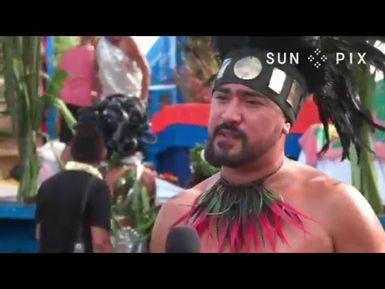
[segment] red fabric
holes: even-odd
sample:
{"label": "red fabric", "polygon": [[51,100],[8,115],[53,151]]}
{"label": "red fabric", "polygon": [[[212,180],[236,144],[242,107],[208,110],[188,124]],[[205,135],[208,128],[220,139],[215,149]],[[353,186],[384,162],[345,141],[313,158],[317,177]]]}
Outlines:
{"label": "red fabric", "polygon": [[[167,106],[153,116],[152,121],[152,129],[155,134],[162,131],[169,126],[175,124],[185,124],[207,126],[210,112],[210,104],[196,103],[188,103],[186,104],[179,104]],[[312,97],[308,97],[305,101],[293,126],[291,133],[304,133],[312,124],[319,123],[318,109],[314,102]]]}
{"label": "red fabric", "polygon": [[188,103],[186,104],[179,104],[167,106],[153,116],[151,121],[152,125],[152,131],[155,133],[161,132],[169,126],[175,124],[183,124],[194,125],[207,126],[208,124],[210,109],[210,104],[194,103]]}
{"label": "red fabric", "polygon": [[313,97],[308,97],[304,102],[304,103],[299,113],[291,131],[291,133],[304,133],[312,124],[319,123],[321,122],[319,118],[318,108],[314,102]]}

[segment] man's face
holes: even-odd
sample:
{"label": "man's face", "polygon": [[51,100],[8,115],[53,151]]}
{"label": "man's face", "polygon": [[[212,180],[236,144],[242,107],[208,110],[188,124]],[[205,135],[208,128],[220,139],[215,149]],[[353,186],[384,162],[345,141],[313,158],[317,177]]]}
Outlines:
{"label": "man's face", "polygon": [[209,140],[205,152],[205,159],[216,166],[238,167],[257,160],[279,141],[283,134],[283,127],[286,121],[283,113],[279,107],[270,99],[243,85],[237,84],[224,84],[213,93],[209,123]]}

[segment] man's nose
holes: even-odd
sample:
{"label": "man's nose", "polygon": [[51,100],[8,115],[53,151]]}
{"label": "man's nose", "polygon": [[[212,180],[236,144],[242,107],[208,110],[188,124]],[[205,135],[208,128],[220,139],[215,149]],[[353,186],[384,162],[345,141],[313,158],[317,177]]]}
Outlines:
{"label": "man's nose", "polygon": [[228,103],[221,116],[222,120],[225,122],[229,122],[240,123],[242,119],[241,114],[241,110],[239,101],[237,99],[233,99],[232,101]]}

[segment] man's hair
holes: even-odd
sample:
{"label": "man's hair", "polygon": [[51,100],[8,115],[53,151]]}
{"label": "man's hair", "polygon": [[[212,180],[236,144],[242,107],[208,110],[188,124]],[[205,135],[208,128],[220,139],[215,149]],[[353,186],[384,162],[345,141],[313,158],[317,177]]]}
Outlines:
{"label": "man's hair", "polygon": [[79,123],[76,128],[76,132],[72,140],[71,145],[71,153],[74,160],[79,162],[90,163],[95,163],[101,161],[101,155],[105,146],[103,136],[99,130],[97,125],[89,123]]}
{"label": "man's hair", "polygon": [[23,171],[22,164],[20,163],[16,163],[12,168],[9,173],[9,177],[15,179],[15,180],[20,181],[22,179],[22,175]]}

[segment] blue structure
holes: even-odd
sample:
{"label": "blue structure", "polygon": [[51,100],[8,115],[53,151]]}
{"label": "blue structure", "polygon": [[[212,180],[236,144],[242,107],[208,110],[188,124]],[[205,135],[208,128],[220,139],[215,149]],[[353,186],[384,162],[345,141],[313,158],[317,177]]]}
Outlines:
{"label": "blue structure", "polygon": [[199,143],[205,143],[208,138],[208,134],[207,127],[195,125],[177,124],[171,125],[165,130],[157,134],[157,143],[150,148],[149,152],[152,157],[152,160],[156,162],[157,171],[161,173],[168,172],[178,177],[179,183],[181,186],[185,186],[191,174],[190,165],[190,157],[189,155],[190,149]]}
{"label": "blue structure", "polygon": [[[149,119],[161,109],[163,104],[171,105],[184,102],[184,99],[176,84],[175,74],[178,68],[183,62],[180,46],[186,41],[187,37],[183,36],[160,36],[150,49],[146,55],[152,71],[152,77],[149,95],[148,112]],[[149,154],[146,160],[152,162],[155,166],[158,172],[169,172],[179,177],[183,182],[187,180],[188,176],[190,175],[188,150],[186,150],[186,142],[188,142],[188,147],[190,147],[188,140],[179,137],[177,132],[178,128],[171,128],[163,134],[157,135],[157,143],[149,148]],[[207,138],[207,133],[203,132],[206,140]],[[170,140],[174,141],[170,144]]]}
{"label": "blue structure", "polygon": [[32,253],[37,252],[37,243],[35,239],[35,207],[36,206],[10,202],[0,203],[0,253]]}
{"label": "blue structure", "polygon": [[[48,76],[51,77],[55,74],[55,70],[54,62],[55,58],[54,37],[55,36],[48,36],[46,42],[46,67]],[[47,128],[47,132],[50,138],[50,139],[54,139],[58,137],[58,134],[56,126],[56,121],[58,114],[58,110],[54,107],[50,107],[47,112],[46,119]]]}
{"label": "blue structure", "polygon": [[298,160],[299,155],[301,151],[301,146],[300,148],[299,140],[302,135],[302,133],[290,133],[287,137],[285,144],[285,155],[295,160]]}
{"label": "blue structure", "polygon": [[385,215],[384,214],[380,214],[382,215],[379,215],[379,218],[382,225],[385,230]]}
{"label": "blue structure", "polygon": [[161,109],[161,105],[162,101],[166,102],[169,104],[174,104],[184,102],[183,96],[177,88],[175,78],[176,69],[179,67],[182,62],[179,46],[184,40],[184,37],[168,36],[160,36],[148,52],[146,56],[151,68],[152,76],[149,99],[148,108],[149,117]]}

